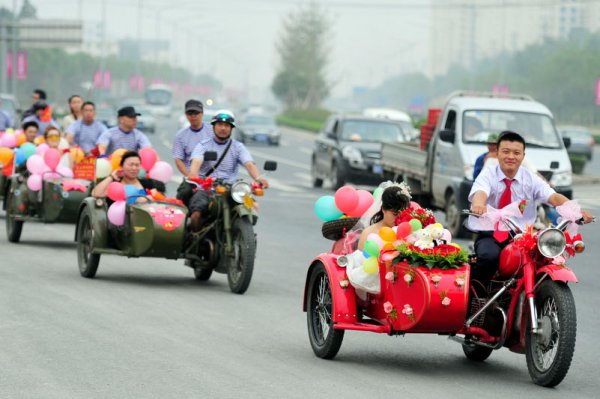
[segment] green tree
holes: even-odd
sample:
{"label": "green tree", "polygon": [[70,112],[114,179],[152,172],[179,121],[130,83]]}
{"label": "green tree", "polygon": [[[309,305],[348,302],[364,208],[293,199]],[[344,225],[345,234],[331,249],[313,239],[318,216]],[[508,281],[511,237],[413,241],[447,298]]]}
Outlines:
{"label": "green tree", "polygon": [[20,12],[18,16],[19,19],[37,19],[37,9],[31,4],[29,0],[25,0],[21,8]]}
{"label": "green tree", "polygon": [[284,34],[276,46],[280,59],[280,67],[272,83],[271,88],[276,97],[283,102],[288,109],[308,109],[317,108],[330,93],[330,86],[325,75],[329,59],[329,47],[326,40],[329,32],[329,22],[324,15],[323,11],[312,1],[308,6],[302,7],[290,14],[284,22],[283,27]]}

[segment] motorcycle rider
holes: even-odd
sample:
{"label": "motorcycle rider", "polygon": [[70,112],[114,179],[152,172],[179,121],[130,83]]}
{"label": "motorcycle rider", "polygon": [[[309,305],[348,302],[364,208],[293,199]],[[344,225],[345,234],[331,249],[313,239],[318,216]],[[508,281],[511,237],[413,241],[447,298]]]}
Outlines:
{"label": "motorcycle rider", "polygon": [[[515,132],[505,131],[500,134],[498,141],[498,165],[485,168],[474,182],[468,198],[471,203],[471,212],[478,215],[483,215],[487,210],[487,205],[499,209],[515,201],[527,200],[520,226],[524,231],[526,225],[532,225],[536,217],[536,202],[544,202],[556,207],[568,201],[567,197],[554,191],[544,180],[521,165],[525,156],[525,141],[522,136]],[[498,267],[498,261],[501,250],[509,243],[508,232],[496,231],[480,231],[475,241],[475,250],[477,258],[473,273],[475,279],[487,281],[492,278]],[[593,217],[589,212],[582,210],[584,224],[592,221]]]}
{"label": "motorcycle rider", "polygon": [[[261,183],[265,188],[269,187],[267,180],[262,178],[247,148],[240,142],[231,137],[235,124],[235,119],[233,113],[227,110],[220,110],[211,120],[214,132],[213,136],[200,142],[194,149],[191,156],[191,164],[188,178],[194,178],[200,176],[217,178],[229,183],[235,182],[238,176],[239,165],[243,165],[253,179]],[[198,232],[202,225],[202,214],[207,212],[211,194],[210,191],[199,189],[193,194],[189,204],[191,232]],[[217,161],[209,163],[204,163],[204,154],[208,151],[213,151],[217,153]],[[218,162],[218,167],[213,170],[213,166]]]}
{"label": "motorcycle rider", "polygon": [[116,150],[122,148],[131,151],[138,151],[147,147],[152,147],[152,144],[145,134],[136,128],[137,122],[137,118],[138,114],[133,106],[126,106],[118,110],[118,126],[112,128],[105,131],[98,139],[97,143],[100,156],[109,156]]}

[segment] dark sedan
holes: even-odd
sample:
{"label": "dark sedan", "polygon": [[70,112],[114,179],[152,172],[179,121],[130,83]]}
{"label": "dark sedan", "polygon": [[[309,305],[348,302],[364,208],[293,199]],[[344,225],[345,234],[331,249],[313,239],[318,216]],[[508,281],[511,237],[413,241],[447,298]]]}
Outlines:
{"label": "dark sedan", "polygon": [[588,160],[592,159],[595,142],[593,135],[587,128],[579,126],[559,126],[558,129],[562,137],[568,137],[570,140],[570,145],[567,149],[569,154],[585,156]]}
{"label": "dark sedan", "polygon": [[254,142],[258,142],[276,146],[279,145],[280,139],[280,132],[273,117],[269,115],[261,114],[247,114],[241,118],[238,124],[237,131],[237,139],[243,143]]}

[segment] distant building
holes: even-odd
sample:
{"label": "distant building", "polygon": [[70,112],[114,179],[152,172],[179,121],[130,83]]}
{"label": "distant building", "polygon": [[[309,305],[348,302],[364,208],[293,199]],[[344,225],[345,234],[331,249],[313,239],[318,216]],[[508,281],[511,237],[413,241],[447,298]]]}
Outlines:
{"label": "distant building", "polygon": [[469,68],[482,59],[500,54],[504,51],[513,52],[520,50],[529,45],[542,42],[545,38],[555,38],[566,37],[574,30],[583,29],[593,32],[600,30],[600,3],[583,0],[537,0],[532,2],[499,0],[432,0],[430,56],[431,63],[430,76],[445,74],[452,65],[458,65]]}
{"label": "distant building", "polygon": [[27,48],[77,48],[81,47],[82,41],[82,22],[77,20],[55,19],[25,19],[19,21],[17,25],[17,36],[20,46]]}

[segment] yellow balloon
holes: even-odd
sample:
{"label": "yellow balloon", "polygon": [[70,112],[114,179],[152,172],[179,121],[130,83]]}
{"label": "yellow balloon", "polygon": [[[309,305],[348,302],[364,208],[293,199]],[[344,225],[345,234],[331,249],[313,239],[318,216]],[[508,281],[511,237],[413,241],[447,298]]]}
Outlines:
{"label": "yellow balloon", "polygon": [[112,153],[111,158],[112,170],[116,170],[120,168],[120,164],[122,156],[127,152],[127,150],[122,148],[116,150]]}
{"label": "yellow balloon", "polygon": [[455,247],[459,249],[461,249],[461,248],[458,244],[454,243],[449,243],[448,245],[454,246]]}
{"label": "yellow balloon", "polygon": [[45,141],[44,137],[42,136],[37,136],[34,140],[34,144],[38,145],[44,143]]}
{"label": "yellow balloon", "polygon": [[378,262],[378,261],[375,257],[371,257],[367,259],[366,259],[364,263],[363,264],[363,269],[366,273],[371,274],[377,273],[379,269]]}
{"label": "yellow balloon", "polygon": [[82,149],[78,148],[71,148],[70,150],[70,154],[72,159],[74,163],[78,163],[82,161],[84,158],[84,153]]}
{"label": "yellow balloon", "polygon": [[443,225],[440,223],[434,223],[436,224],[432,224],[431,227],[432,228],[437,228],[444,229]]}
{"label": "yellow balloon", "polygon": [[108,176],[111,172],[112,171],[110,162],[106,159],[102,158],[100,158],[96,160],[96,177],[99,178],[104,178]]}
{"label": "yellow balloon", "polygon": [[396,238],[396,234],[393,230],[392,228],[386,227],[382,227],[379,231],[379,235],[383,240],[385,243],[386,241],[390,242],[394,241]]}

